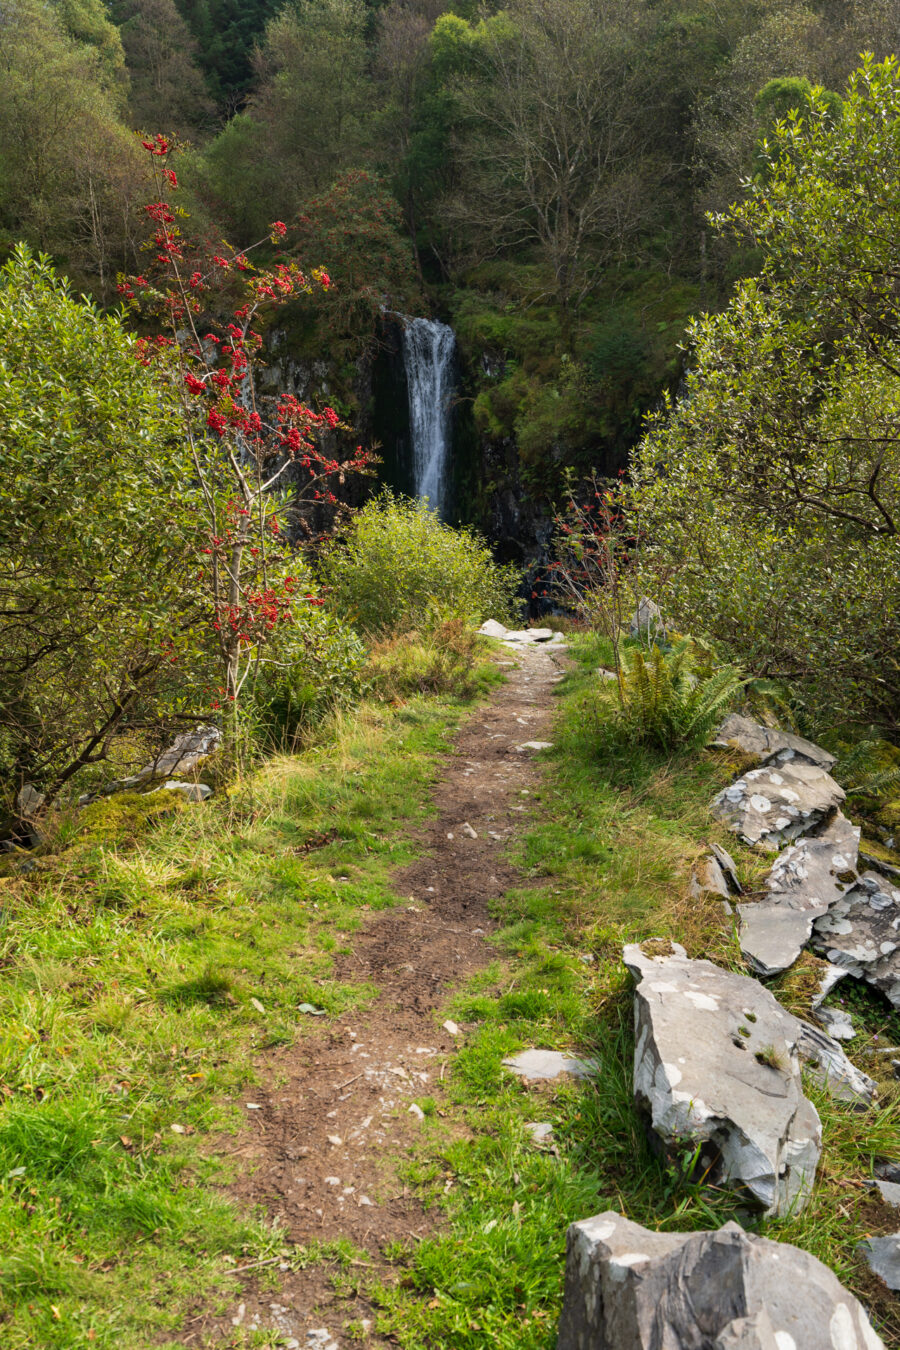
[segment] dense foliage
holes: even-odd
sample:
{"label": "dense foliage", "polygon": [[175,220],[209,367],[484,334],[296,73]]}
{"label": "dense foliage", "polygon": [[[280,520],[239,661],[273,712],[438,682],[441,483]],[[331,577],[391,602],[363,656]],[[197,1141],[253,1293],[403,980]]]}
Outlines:
{"label": "dense foliage", "polygon": [[468,530],[457,531],[442,523],[424,502],[406,502],[387,493],[371,501],[354,515],[345,538],[328,552],[322,563],[322,578],[329,591],[331,607],[368,633],[427,627],[454,617],[477,624],[488,618],[505,618],[511,611],[518,578],[513,569],[497,566],[486,543]]}
{"label": "dense foliage", "polygon": [[896,292],[897,218],[894,204],[900,191],[900,69],[895,58],[880,66],[870,62],[853,78],[840,116],[829,101],[815,95],[806,111],[776,125],[760,153],[764,167],[745,202],[733,208],[720,222],[759,248],[763,261],[760,277],[742,281],[725,311],[694,323],[688,393],[669,414],[659,415],[637,456],[635,472],[645,543],[642,562],[678,623],[723,639],[757,670],[800,682],[817,717],[872,717],[891,727],[900,719],[898,572],[900,557],[900,311]]}

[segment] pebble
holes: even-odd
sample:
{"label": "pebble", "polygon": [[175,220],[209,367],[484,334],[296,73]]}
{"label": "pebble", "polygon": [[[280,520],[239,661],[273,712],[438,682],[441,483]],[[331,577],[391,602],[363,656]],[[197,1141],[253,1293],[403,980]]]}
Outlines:
{"label": "pebble", "polygon": [[455,1037],[460,1034],[460,1029],[456,1023],[448,1019],[442,1024],[442,1028],[449,1034]]}
{"label": "pebble", "polygon": [[464,822],[460,828],[462,833],[473,839],[478,839],[478,834],[468,822]]}
{"label": "pebble", "polygon": [[408,1109],[408,1113],[414,1116],[418,1120],[424,1120],[425,1114],[423,1110],[416,1103],[412,1103]]}

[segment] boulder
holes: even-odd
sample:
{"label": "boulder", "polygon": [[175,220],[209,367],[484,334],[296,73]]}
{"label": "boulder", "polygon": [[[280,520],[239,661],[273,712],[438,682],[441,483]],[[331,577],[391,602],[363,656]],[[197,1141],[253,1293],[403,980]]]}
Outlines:
{"label": "boulder", "polygon": [[509,630],[502,624],[495,620],[489,619],[482,624],[478,631],[481,634],[492,638],[501,639],[506,637]]}
{"label": "boulder", "polygon": [[811,935],[814,921],[829,910],[855,882],[860,830],[838,811],[817,835],[804,837],[783,851],[774,864],[766,883],[768,895],[762,900],[738,905],[741,951],[753,971],[766,977],[787,969],[796,961]]}
{"label": "boulder", "polygon": [[900,889],[878,873],[869,870],[814,924],[811,945],[846,974],[865,981],[881,991],[895,1007],[900,1004]]}
{"label": "boulder", "polygon": [[642,597],[639,602],[629,625],[629,634],[632,639],[641,639],[647,642],[664,642],[667,637],[665,625],[658,605],[647,597]]}
{"label": "boulder", "polygon": [[761,850],[774,851],[791,841],[816,829],[844,801],[844,791],[823,768],[799,761],[751,769],[717,795],[711,806],[713,815],[727,824],[729,829],[746,843]]}
{"label": "boulder", "polygon": [[664,1149],[677,1152],[705,1140],[700,1162],[715,1184],[743,1187],[767,1213],[783,1214],[803,1208],[810,1195],[821,1146],[821,1125],[815,1108],[803,1095],[798,1047],[802,1025],[756,980],[723,969],[707,961],[688,959],[682,946],[670,944],[671,954],[647,955],[637,944],[625,947],[624,961],[636,979],[635,1010],[634,1096]]}
{"label": "boulder", "polygon": [[717,1231],[688,1233],[650,1231],[611,1211],[569,1226],[567,1240],[565,1292],[556,1350],[827,1350],[885,1350],[864,1309],[827,1266],[799,1248],[755,1235],[730,1222]]}
{"label": "boulder", "polygon": [[740,714],[730,714],[722,724],[709,744],[712,748],[727,749],[736,747],[744,754],[756,757],[763,761],[787,751],[794,752],[789,758],[797,758],[830,771],[835,764],[835,756],[809,741],[794,734],[766,726]]}

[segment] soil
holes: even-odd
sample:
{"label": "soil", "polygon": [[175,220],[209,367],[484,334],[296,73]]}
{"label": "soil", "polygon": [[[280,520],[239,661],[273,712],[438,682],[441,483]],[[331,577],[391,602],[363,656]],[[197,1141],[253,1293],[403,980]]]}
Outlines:
{"label": "soil", "polygon": [[[493,959],[491,904],[524,879],[507,860],[507,844],[525,829],[532,796],[539,782],[540,762],[522,743],[550,740],[552,686],[562,677],[562,656],[540,645],[513,651],[502,661],[509,679],[461,728],[433,794],[435,814],[420,835],[423,855],[394,878],[401,905],[374,915],[350,940],[351,952],[336,959],[336,977],[376,984],[380,994],[365,1010],[263,1057],[257,1065],[263,1085],[248,1092],[247,1125],[228,1151],[238,1156],[241,1174],[229,1189],[237,1203],[262,1210],[282,1227],[287,1245],[346,1239],[367,1253],[343,1272],[358,1283],[396,1278],[381,1252],[389,1242],[421,1239],[441,1221],[437,1209],[424,1210],[403,1178],[403,1163],[412,1155],[423,1124],[409,1106],[423,1100],[428,1111],[439,1107],[446,1068],[462,1038],[443,1028],[440,1010],[452,992]],[[198,1308],[182,1329],[182,1345],[223,1347],[244,1344],[248,1331],[278,1331],[282,1346],[339,1350],[356,1343],[344,1327],[352,1321],[374,1328],[376,1314],[362,1292],[338,1295],[333,1285],[338,1263],[319,1262],[297,1271],[276,1263],[278,1294],[270,1292],[262,1268],[235,1275],[234,1299],[224,1316]],[[386,1345],[373,1334],[367,1345]]]}

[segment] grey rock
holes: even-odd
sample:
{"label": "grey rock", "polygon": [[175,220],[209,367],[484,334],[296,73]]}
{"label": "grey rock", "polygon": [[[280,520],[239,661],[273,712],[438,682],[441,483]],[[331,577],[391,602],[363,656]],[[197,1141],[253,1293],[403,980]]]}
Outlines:
{"label": "grey rock", "polygon": [[550,642],[554,636],[553,630],[549,629],[533,628],[532,629],[507,631],[502,639],[508,643],[530,645],[540,643]]}
{"label": "grey rock", "polygon": [[38,790],[31,784],[26,783],[19,790],[16,796],[16,810],[21,820],[31,820],[39,813],[46,799],[44,794]]}
{"label": "grey rock", "polygon": [[711,806],[713,815],[722,821],[747,844],[765,851],[774,851],[797,838],[816,829],[844,800],[844,790],[820,767],[798,761],[780,765],[763,766],[749,771],[717,795]]}
{"label": "grey rock", "polygon": [[189,773],[195,770],[207,757],[215,752],[221,740],[221,733],[216,726],[201,726],[176,738],[172,745],[154,761],[120,785],[130,787],[137,786],[155,779],[168,778],[176,772]]}
{"label": "grey rock", "polygon": [[714,843],[710,845],[711,851],[719,864],[733,894],[739,895],[743,893],[743,888],[739,880],[735,863],[731,855],[720,845]]}
{"label": "grey rock", "polygon": [[804,738],[780,729],[767,727],[741,714],[730,714],[721,725],[709,743],[712,748],[726,749],[736,747],[745,754],[755,756],[762,761],[791,750],[793,756],[830,771],[835,764],[835,756]]}
{"label": "grey rock", "polygon": [[625,947],[624,961],[636,979],[635,1016],[634,1095],[664,1148],[709,1141],[700,1159],[716,1184],[743,1187],[767,1213],[783,1214],[803,1208],[810,1195],[821,1146],[821,1125],[814,1107],[803,1094],[798,1047],[802,1027],[758,981],[723,969],[707,961],[688,959],[682,947],[673,943],[671,955],[647,956],[637,944]]}
{"label": "grey rock", "polygon": [[774,864],[766,883],[768,894],[764,900],[737,906],[741,923],[739,939],[742,953],[754,972],[766,976],[785,970],[796,961],[811,935],[814,921],[826,912],[850,887],[856,879],[856,866],[860,830],[838,811],[819,834],[801,839],[784,850]]}
{"label": "grey rock", "polygon": [[900,1207],[900,1184],[882,1179],[876,1179],[873,1184],[879,1190],[881,1197],[886,1204],[895,1207]]}
{"label": "grey rock", "polygon": [[572,1225],[568,1230],[565,1292],[556,1350],[827,1350],[885,1350],[862,1307],[826,1266],[799,1248],[745,1232],[733,1222],[714,1232],[665,1233],[649,1231],[612,1211]]}
{"label": "grey rock", "polygon": [[606,682],[618,682],[618,677],[615,671],[601,667],[596,672],[600,680]]}
{"label": "grey rock", "polygon": [[863,874],[856,885],[837,901],[814,925],[811,946],[846,974],[865,981],[877,988],[896,1006],[900,1004],[900,890],[885,878],[871,871]]}
{"label": "grey rock", "polygon": [[482,635],[494,638],[501,639],[506,637],[509,631],[504,625],[495,620],[489,619],[482,624],[478,631]]}
{"label": "grey rock", "polygon": [[541,741],[529,741],[520,744],[515,747],[518,752],[531,751],[538,751],[547,750],[553,748],[553,743]]}
{"label": "grey rock", "polygon": [[177,792],[188,802],[201,802],[212,796],[212,789],[207,785],[200,783],[190,783],[174,780],[167,780],[163,786],[164,790]]}
{"label": "grey rock", "polygon": [[695,899],[699,899],[705,894],[712,894],[717,895],[727,900],[731,893],[726,875],[718,860],[715,856],[709,856],[698,861],[693,867],[690,885],[690,894]]}
{"label": "grey rock", "polygon": [[860,852],[859,859],[864,866],[880,873],[891,880],[900,883],[900,867],[894,865],[867,852]]}
{"label": "grey rock", "polygon": [[821,970],[819,981],[818,991],[810,998],[811,1006],[814,1011],[818,1009],[832,989],[847,975],[847,971],[841,969],[835,966],[829,966]]}
{"label": "grey rock", "polygon": [[858,1244],[857,1251],[863,1256],[873,1273],[880,1277],[891,1291],[900,1291],[900,1233],[877,1237],[870,1237]]}
{"label": "grey rock", "polygon": [[813,1011],[815,1019],[829,1034],[832,1038],[838,1041],[848,1041],[854,1039],[857,1034],[854,1027],[850,1013],[845,1010],[828,1008],[819,1008]]}
{"label": "grey rock", "polygon": [[876,1082],[856,1067],[847,1057],[836,1040],[825,1031],[797,1018],[799,1029],[797,1048],[801,1059],[818,1082],[837,1099],[851,1102],[864,1107],[871,1105],[876,1093]]}
{"label": "grey rock", "polygon": [[584,1060],[555,1051],[535,1048],[529,1049],[502,1061],[503,1065],[509,1068],[528,1081],[539,1081],[554,1080],[565,1075],[582,1078],[591,1076],[595,1072],[596,1066],[592,1061]]}
{"label": "grey rock", "polygon": [[526,1122],[524,1129],[530,1133],[534,1142],[538,1144],[549,1143],[553,1135],[553,1126],[548,1122]]}
{"label": "grey rock", "polygon": [[647,642],[665,642],[667,635],[665,626],[659,606],[647,597],[642,597],[639,602],[629,625],[629,634],[632,639],[641,639]]}

